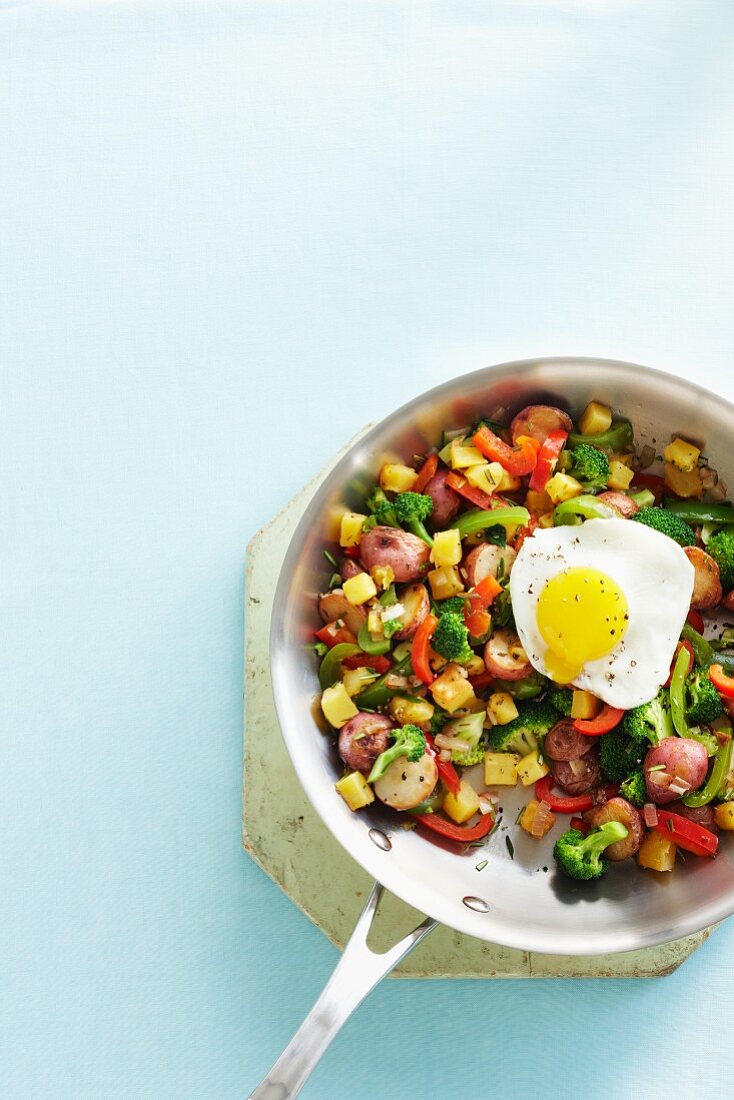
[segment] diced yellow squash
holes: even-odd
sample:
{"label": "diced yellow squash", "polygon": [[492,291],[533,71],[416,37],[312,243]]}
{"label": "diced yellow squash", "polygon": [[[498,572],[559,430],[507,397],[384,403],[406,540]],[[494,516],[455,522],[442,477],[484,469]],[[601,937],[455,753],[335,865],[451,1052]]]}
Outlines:
{"label": "diced yellow squash", "polygon": [[542,529],[549,528],[554,526],[553,513],[549,512],[542,515],[538,517],[538,527]]}
{"label": "diced yellow squash", "polygon": [[697,465],[701,451],[691,443],[676,436],[671,443],[666,446],[663,452],[663,456],[666,461],[671,463],[682,472],[691,472]]}
{"label": "diced yellow squash", "polygon": [[359,667],[361,668],[346,670],[343,674],[342,681],[347,694],[351,697],[355,696],[377,678],[377,674],[371,671],[366,667]]}
{"label": "diced yellow squash", "polygon": [[701,499],[703,495],[703,483],[701,477],[700,469],[696,467],[689,471],[682,471],[672,463],[665,461],[663,465],[663,474],[666,486],[676,495],[682,498],[694,498]]}
{"label": "diced yellow squash", "polygon": [[556,505],[566,500],[571,499],[583,493],[583,487],[575,478],[568,474],[558,472],[552,476],[546,484],[545,491],[554,505]]}
{"label": "diced yellow squash", "polygon": [[572,696],[571,717],[574,719],[591,719],[595,717],[599,710],[599,700],[592,694],[586,691],[575,689]]}
{"label": "diced yellow squash", "polygon": [[394,572],[392,566],[388,565],[375,565],[370,569],[369,573],[379,590],[387,590],[394,581]]}
{"label": "diced yellow squash", "polygon": [[734,802],[726,802],[716,806],[714,810],[714,819],[719,828],[725,831],[734,831]]}
{"label": "diced yellow squash", "polygon": [[386,492],[401,492],[410,491],[413,487],[417,478],[417,472],[412,468],[402,464],[392,463],[387,463],[381,468],[379,480],[380,486]]}
{"label": "diced yellow squash", "polygon": [[456,529],[451,528],[443,531],[436,532],[430,556],[432,562],[438,567],[451,567],[459,564],[462,557],[462,552],[460,532]]}
{"label": "diced yellow squash", "polygon": [[442,566],[428,572],[427,576],[434,600],[439,601],[459,594],[464,591],[464,585],[456,566]]}
{"label": "diced yellow squash", "polygon": [[628,466],[617,460],[610,461],[610,476],[608,482],[608,488],[612,490],[621,491],[625,491],[629,486],[634,476],[634,471]]}
{"label": "diced yellow squash", "polygon": [[352,512],[345,512],[341,517],[339,541],[342,547],[349,547],[358,545],[362,536],[362,527],[366,519],[366,515]]}
{"label": "diced yellow squash", "polygon": [[476,813],[479,807],[479,796],[472,786],[466,780],[462,780],[458,794],[448,792],[445,797],[442,808],[448,817],[458,824],[463,824]]}
{"label": "diced yellow squash", "polygon": [[335,788],[352,811],[356,811],[373,802],[375,797],[371,787],[362,773],[355,771],[345,776],[336,783]]}
{"label": "diced yellow squash", "polygon": [[474,654],[469,662],[468,662],[462,667],[465,667],[469,676],[471,677],[480,675],[485,672],[486,668],[484,661],[479,655]]}
{"label": "diced yellow squash", "polygon": [[341,681],[336,684],[324,690],[321,697],[321,709],[328,722],[334,727],[338,729],[344,725],[359,712],[345,689],[344,685]]}
{"label": "diced yellow squash", "polygon": [[420,698],[410,698],[395,694],[390,701],[389,708],[391,714],[401,725],[410,724],[421,725],[430,721],[434,714],[435,708],[429,700]]}
{"label": "diced yellow squash", "polygon": [[507,471],[503,469],[500,479],[497,491],[501,493],[510,493],[515,492],[520,489],[522,483],[520,478],[512,475]]}
{"label": "diced yellow squash", "polygon": [[518,716],[519,712],[514,699],[508,692],[495,692],[490,695],[486,707],[488,717],[492,725],[503,725],[508,723]]}
{"label": "diced yellow squash", "polygon": [[502,479],[503,470],[499,463],[494,462],[490,463],[486,462],[472,466],[465,470],[465,476],[470,485],[490,495],[497,490]]}
{"label": "diced yellow squash", "polygon": [[584,435],[592,435],[607,431],[610,427],[612,422],[612,413],[611,408],[600,403],[591,401],[587,406],[581,416],[578,424],[580,433]]}
{"label": "diced yellow squash", "polygon": [[646,868],[662,872],[671,871],[674,867],[676,855],[676,847],[674,843],[668,836],[656,831],[651,831],[646,834],[637,853],[636,858],[639,865]]}
{"label": "diced yellow squash", "polygon": [[552,501],[545,491],[528,490],[526,496],[525,505],[532,513],[541,515],[553,510],[554,505]]}
{"label": "diced yellow squash", "polygon": [[518,821],[521,828],[536,839],[539,839],[552,829],[556,819],[552,813],[548,814],[542,825],[542,830],[533,834],[533,826],[540,804],[537,800],[533,799],[526,805],[521,816]]}
{"label": "diced yellow squash", "polygon": [[467,706],[475,700],[474,690],[467,677],[466,671],[454,662],[448,664],[437,678],[430,684],[430,690],[436,704],[448,712],[452,713],[462,707]]}
{"label": "diced yellow squash", "polygon": [[538,780],[548,774],[550,770],[549,765],[544,760],[541,762],[538,750],[534,749],[523,757],[520,760],[516,765],[516,772],[523,786],[529,786],[533,784]]}
{"label": "diced yellow squash", "polygon": [[369,609],[367,620],[367,628],[370,634],[375,638],[383,636],[383,625],[381,615],[382,608],[378,605]]}
{"label": "diced yellow squash", "polygon": [[357,606],[365,603],[377,595],[377,588],[373,579],[369,574],[363,572],[344,581],[342,586],[344,594],[348,602],[354,606]]}
{"label": "diced yellow squash", "polygon": [[457,438],[451,441],[449,448],[449,463],[453,469],[464,469],[484,463],[485,459],[481,452],[471,443],[465,440]]}
{"label": "diced yellow squash", "polygon": [[325,537],[328,541],[335,542],[339,541],[341,528],[342,517],[350,510],[342,503],[331,505],[327,511],[325,530]]}
{"label": "diced yellow squash", "polygon": [[516,766],[521,758],[517,754],[509,753],[486,752],[484,759],[484,778],[486,786],[497,786],[501,785],[516,786],[517,776]]}
{"label": "diced yellow squash", "polygon": [[634,455],[631,453],[622,453],[614,452],[609,455],[609,462],[619,462],[628,467],[632,467]]}

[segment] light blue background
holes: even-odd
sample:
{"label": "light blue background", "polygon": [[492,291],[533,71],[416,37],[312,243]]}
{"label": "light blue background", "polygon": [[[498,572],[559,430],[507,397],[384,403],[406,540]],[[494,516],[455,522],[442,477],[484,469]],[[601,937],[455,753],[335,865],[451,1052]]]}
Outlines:
{"label": "light blue background", "polygon": [[[12,1098],[232,1098],[245,1096],[294,1030],[335,962],[337,952],[240,850],[242,572],[245,543],[357,429],[440,379],[493,361],[542,353],[610,354],[684,372],[715,388],[733,388],[733,9],[728,0],[616,0],[186,3],[0,3],[0,539],[2,607],[0,717],[0,1092]],[[574,1100],[605,1090],[606,1097],[719,1095],[731,1072],[733,923],[665,982],[385,983],[340,1036],[303,1094],[312,1100],[476,1093],[522,1099],[551,1088]]]}

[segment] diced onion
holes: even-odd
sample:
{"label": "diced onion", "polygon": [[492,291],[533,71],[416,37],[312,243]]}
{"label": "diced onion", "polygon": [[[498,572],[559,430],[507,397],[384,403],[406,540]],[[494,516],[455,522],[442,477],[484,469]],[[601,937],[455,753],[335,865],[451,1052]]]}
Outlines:
{"label": "diced onion", "polygon": [[587,767],[582,758],[569,761],[569,766],[575,778],[578,778],[586,774]]}
{"label": "diced onion", "polygon": [[649,468],[655,460],[656,454],[655,450],[651,445],[647,444],[642,447],[639,457],[639,467],[641,470],[645,470]]}
{"label": "diced onion", "polygon": [[407,688],[408,684],[408,679],[404,676],[396,674],[388,674],[385,679],[385,686],[391,689],[397,689],[399,690]]}
{"label": "diced onion", "polygon": [[538,805],[532,820],[530,832],[533,837],[538,838],[542,837],[548,830],[548,828],[555,820],[554,816],[551,811],[550,807],[545,801],[541,801]]}
{"label": "diced onion", "polygon": [[383,623],[391,621],[401,617],[404,612],[404,606],[398,602],[389,607],[385,608],[381,613],[381,619]]}
{"label": "diced onion", "polygon": [[439,752],[439,760],[444,763],[450,762],[451,758],[451,751],[444,749]]}
{"label": "diced onion", "polygon": [[496,800],[486,794],[482,794],[479,798],[479,811],[481,815],[496,814]]}
{"label": "diced onion", "polygon": [[685,781],[678,778],[679,777],[674,777],[673,781],[669,785],[668,789],[678,795],[682,795],[686,793],[690,790],[690,784]]}
{"label": "diced onion", "polygon": [[440,733],[434,739],[437,748],[446,750],[450,752],[454,751],[462,753],[469,751],[471,747],[470,743],[464,739]]}
{"label": "diced onion", "polygon": [[645,803],[643,810],[643,817],[648,828],[656,828],[658,821],[657,809],[654,803]]}

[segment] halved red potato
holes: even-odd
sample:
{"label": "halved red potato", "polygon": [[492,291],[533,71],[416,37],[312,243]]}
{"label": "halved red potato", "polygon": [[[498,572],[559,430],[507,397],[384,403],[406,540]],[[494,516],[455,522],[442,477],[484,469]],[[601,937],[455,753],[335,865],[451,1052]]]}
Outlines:
{"label": "halved red potato", "polygon": [[473,587],[488,576],[497,577],[501,562],[504,561],[504,568],[503,577],[508,576],[517,555],[516,550],[508,546],[502,547],[489,543],[482,543],[474,548],[467,556],[463,565],[469,585]]}
{"label": "halved red potato", "polygon": [[[682,790],[671,790],[670,786],[682,785],[688,790],[695,790],[705,781],[708,769],[708,756],[704,745],[692,738],[666,737],[646,754],[643,766],[647,790],[650,800],[660,805],[672,802],[682,794]],[[676,785],[676,779],[682,782]]]}
{"label": "halved red potato", "polygon": [[446,484],[446,478],[450,475],[451,471],[445,468],[439,468],[435,474],[425,486],[424,494],[430,497],[433,505],[430,522],[434,529],[441,529],[447,527],[458,512],[461,502],[461,497],[451,487]]}
{"label": "halved red potato", "polygon": [[395,633],[394,637],[399,640],[411,638],[415,633],[418,627],[430,612],[430,599],[424,584],[418,583],[406,587],[398,596],[398,600],[402,605],[404,609],[401,619],[401,629]]}
{"label": "halved red potato", "polygon": [[408,810],[414,808],[431,795],[438,779],[437,767],[434,759],[427,752],[417,762],[411,762],[405,757],[398,757],[388,768],[383,776],[373,784],[374,793],[379,800],[397,810]]}
{"label": "halved red potato", "polygon": [[599,494],[597,497],[598,500],[607,504],[612,507],[624,518],[629,518],[639,511],[639,505],[629,497],[622,493],[610,490]]}
{"label": "halved red potato", "polygon": [[552,406],[544,405],[531,405],[522,409],[513,419],[511,425],[511,436],[514,443],[519,436],[531,436],[542,443],[550,432],[561,430],[570,433],[573,429],[573,424],[569,415],[562,410]]}
{"label": "halved red potato", "polygon": [[523,648],[517,635],[512,630],[502,629],[494,632],[487,642],[484,649],[484,659],[487,672],[499,679],[512,681],[524,678],[532,672],[532,666]]}
{"label": "halved red potato", "polygon": [[719,567],[713,558],[698,546],[683,547],[683,551],[694,568],[695,572],[693,593],[691,599],[691,607],[695,609],[705,609],[713,607],[721,602],[723,592],[720,577]]}
{"label": "halved red potato", "polygon": [[360,544],[360,558],[369,571],[375,566],[391,566],[395,581],[401,583],[418,580],[429,558],[430,548],[422,539],[400,529],[384,526],[377,526],[362,536]]}
{"label": "halved red potato", "polygon": [[646,833],[642,816],[638,810],[623,798],[614,797],[602,805],[595,807],[584,814],[584,818],[594,829],[610,821],[618,821],[628,829],[628,836],[612,844],[604,852],[604,857],[612,861],[621,861],[631,857],[637,852]]}
{"label": "halved red potato", "polygon": [[734,590],[733,590],[723,597],[722,604],[726,609],[730,611],[734,611]]}
{"label": "halved red potato", "polygon": [[341,588],[337,588],[319,597],[319,612],[323,621],[329,623],[341,619],[349,629],[356,636],[366,620],[366,612],[362,606],[354,606],[350,604]]}

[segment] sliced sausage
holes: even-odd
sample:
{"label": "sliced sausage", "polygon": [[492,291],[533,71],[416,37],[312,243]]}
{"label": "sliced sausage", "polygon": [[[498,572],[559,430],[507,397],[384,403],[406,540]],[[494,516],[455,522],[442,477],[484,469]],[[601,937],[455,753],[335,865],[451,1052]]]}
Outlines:
{"label": "sliced sausage", "polygon": [[622,493],[614,491],[605,491],[597,496],[598,500],[605,503],[613,508],[624,518],[629,518],[639,511],[639,505],[629,497]]}
{"label": "sliced sausage", "polygon": [[416,583],[408,587],[398,596],[398,600],[402,605],[404,609],[401,619],[402,627],[393,635],[397,640],[410,639],[430,612],[430,599],[424,584]]}
{"label": "sliced sausage", "polygon": [[544,405],[530,405],[521,410],[513,419],[511,425],[511,435],[514,443],[519,436],[531,436],[542,443],[550,432],[561,430],[570,433],[573,429],[572,419],[562,410],[552,406]]}
{"label": "sliced sausage", "polygon": [[345,558],[340,569],[340,574],[343,581],[354,577],[366,571],[354,558]]}
{"label": "sliced sausage", "polygon": [[461,497],[451,487],[446,484],[446,479],[450,473],[449,469],[439,468],[435,474],[426,485],[423,493],[430,497],[433,505],[433,509],[430,519],[431,524],[434,529],[441,529],[448,526],[457,513],[461,504]]}
{"label": "sliced sausage", "polygon": [[716,823],[714,809],[713,805],[709,804],[698,807],[688,807],[681,800],[676,800],[666,805],[666,809],[697,823],[715,833],[718,833],[718,827]]}
{"label": "sliced sausage", "polygon": [[708,767],[708,756],[704,745],[691,738],[667,737],[647,752],[643,765],[647,790],[650,800],[660,805],[674,801],[681,794],[680,790],[669,790],[671,784],[676,785],[676,778],[690,790],[698,789],[706,778]]}
{"label": "sliced sausage", "polygon": [[554,761],[569,761],[581,758],[595,746],[595,739],[581,734],[575,727],[574,720],[570,718],[563,718],[553,726],[546,736],[544,744],[544,755]]}
{"label": "sliced sausage", "polygon": [[517,635],[512,630],[502,629],[494,632],[486,643],[484,651],[484,659],[487,672],[499,679],[511,681],[521,679],[529,675],[533,671],[532,665],[524,651]]}
{"label": "sliced sausage", "polygon": [[397,810],[407,810],[413,808],[430,796],[436,784],[438,776],[435,760],[429,754],[424,754],[417,762],[410,762],[404,757],[397,758],[388,768],[384,775],[374,783],[374,792],[379,800]]}
{"label": "sliced sausage", "polygon": [[722,599],[722,604],[726,609],[730,611],[734,611],[734,589]]}
{"label": "sliced sausage", "polygon": [[698,546],[683,547],[684,553],[693,566],[695,571],[693,592],[691,599],[691,607],[695,609],[704,609],[713,607],[721,602],[723,592],[718,565],[712,557]]}
{"label": "sliced sausage", "polygon": [[583,756],[571,761],[559,760],[553,761],[552,774],[555,782],[566,792],[573,795],[585,793],[599,782],[600,772],[598,749],[595,747]]}
{"label": "sliced sausage", "polygon": [[341,619],[353,634],[357,635],[366,620],[366,612],[362,606],[354,606],[349,603],[342,589],[338,588],[319,596],[319,612],[323,621],[329,623]]}
{"label": "sliced sausage", "polygon": [[386,526],[376,526],[362,537],[360,544],[360,557],[369,571],[375,566],[391,566],[396,582],[402,583],[418,580],[429,558],[430,548],[424,541],[411,533],[399,529]]}
{"label": "sliced sausage", "polygon": [[338,751],[341,758],[348,767],[367,774],[379,755],[387,749],[390,742],[389,732],[395,724],[388,718],[379,714],[360,712],[348,721],[340,730],[338,741]]}
{"label": "sliced sausage", "polygon": [[466,557],[463,568],[466,572],[466,577],[470,586],[475,586],[488,576],[497,577],[502,561],[503,563],[503,578],[509,575],[517,555],[516,550],[509,546],[502,547],[489,543],[482,543],[473,549]]}
{"label": "sliced sausage", "polygon": [[612,861],[620,861],[631,857],[638,851],[645,834],[644,821],[639,811],[626,800],[616,796],[602,805],[596,807],[584,814],[584,818],[594,829],[610,821],[618,821],[628,829],[628,836],[616,842],[604,850],[604,857]]}

